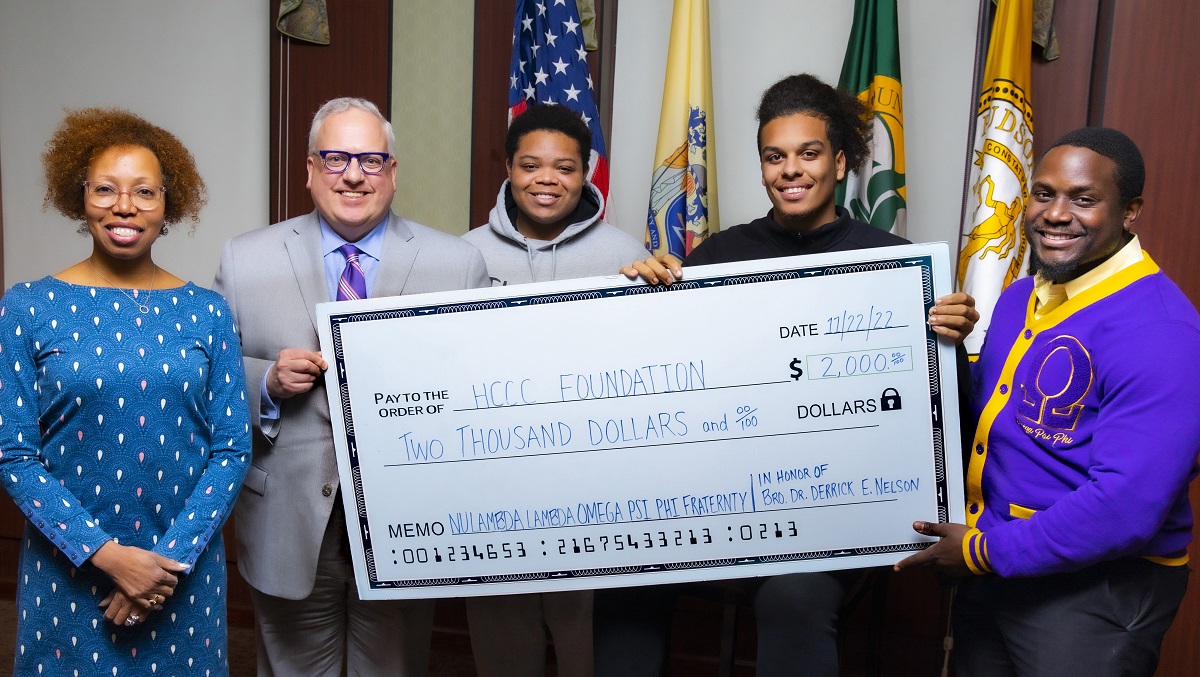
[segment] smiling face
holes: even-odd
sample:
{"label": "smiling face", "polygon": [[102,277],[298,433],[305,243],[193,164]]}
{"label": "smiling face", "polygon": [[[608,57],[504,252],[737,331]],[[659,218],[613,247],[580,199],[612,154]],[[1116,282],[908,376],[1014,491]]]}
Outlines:
{"label": "smiling face", "polygon": [[762,127],[759,139],[762,182],[773,205],[772,216],[775,221],[793,233],[804,234],[834,220],[836,216],[834,197],[837,184],[845,175],[845,159],[842,152],[833,150],[824,120],[804,113],[796,113],[776,118]]}
{"label": "smiling face", "polygon": [[165,199],[152,209],[140,209],[133,205],[128,193],[133,187],[143,185],[162,187],[163,179],[160,163],[152,151],[140,146],[115,146],[102,151],[88,166],[87,181],[91,183],[109,183],[121,192],[115,204],[107,208],[96,207],[85,198],[84,209],[88,229],[93,241],[93,255],[125,263],[148,257],[152,246],[160,234],[165,218]]}
{"label": "smiling face", "polygon": [[523,235],[541,240],[553,240],[569,225],[568,220],[580,201],[585,181],[585,164],[577,141],[561,132],[546,130],[535,130],[522,135],[512,159],[507,165],[511,188],[518,211],[516,229]]}
{"label": "smiling face", "polygon": [[[337,234],[349,242],[356,242],[384,220],[389,211],[396,188],[396,162],[393,157],[388,159],[382,172],[375,175],[363,173],[357,161],[352,161],[342,174],[334,174],[326,171],[320,157],[314,154],[307,158],[308,181],[306,185],[320,214]],[[353,154],[367,152],[388,153],[387,135],[382,123],[371,113],[355,108],[328,115],[320,126],[316,139],[316,150],[338,150]]]}
{"label": "smiling face", "polygon": [[1087,148],[1065,145],[1056,147],[1047,152],[1035,170],[1030,200],[1026,212],[1026,233],[1040,266],[1039,273],[1051,282],[1060,283],[1073,279],[1097,266],[1121,249],[1129,240],[1128,230],[1140,212],[1142,200],[1139,196],[1122,205],[1116,179],[1116,164],[1110,159]]}

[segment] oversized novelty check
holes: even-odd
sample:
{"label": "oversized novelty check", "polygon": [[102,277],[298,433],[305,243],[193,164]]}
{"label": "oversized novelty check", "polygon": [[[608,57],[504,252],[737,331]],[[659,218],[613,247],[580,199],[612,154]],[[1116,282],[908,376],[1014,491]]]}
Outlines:
{"label": "oversized novelty check", "polygon": [[319,305],[322,350],[330,364],[326,377],[353,560],[362,598],[412,598],[501,594],[730,578],[889,564],[928,544],[910,528],[913,520],[943,521],[963,515],[954,348],[930,330],[925,318],[936,297],[952,288],[944,243],[688,268],[685,281],[666,288],[630,283],[620,276]]}

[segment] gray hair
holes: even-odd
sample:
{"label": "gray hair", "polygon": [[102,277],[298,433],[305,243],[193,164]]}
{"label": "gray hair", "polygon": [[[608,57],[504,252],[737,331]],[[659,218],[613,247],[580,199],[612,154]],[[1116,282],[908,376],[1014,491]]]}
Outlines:
{"label": "gray hair", "polygon": [[387,140],[387,150],[390,155],[395,156],[395,135],[391,124],[381,113],[375,104],[365,99],[356,97],[342,97],[329,100],[320,107],[314,116],[310,129],[308,141],[308,150],[309,156],[317,152],[316,143],[319,130],[326,118],[333,114],[343,112],[352,109],[362,110],[374,116],[383,125]]}

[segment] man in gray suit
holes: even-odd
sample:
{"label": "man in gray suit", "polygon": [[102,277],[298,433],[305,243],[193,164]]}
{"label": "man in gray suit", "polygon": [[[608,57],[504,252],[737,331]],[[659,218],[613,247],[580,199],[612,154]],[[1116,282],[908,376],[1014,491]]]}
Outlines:
{"label": "man in gray suit", "polygon": [[433,601],[362,601],[358,597],[349,555],[328,406],[321,375],[327,364],[319,352],[315,307],[317,303],[369,295],[375,297],[489,286],[489,279],[481,253],[461,240],[398,217],[389,211],[395,188],[394,138],[390,124],[368,100],[344,98],[327,102],[315,115],[309,137],[308,186],[317,208],[313,213],[244,234],[226,244],[214,287],[226,296],[235,317],[244,355],[254,426],[254,459],[235,510],[239,570],[251,586],[257,623],[259,675],[340,676],[344,662],[349,675],[423,675],[427,672]]}

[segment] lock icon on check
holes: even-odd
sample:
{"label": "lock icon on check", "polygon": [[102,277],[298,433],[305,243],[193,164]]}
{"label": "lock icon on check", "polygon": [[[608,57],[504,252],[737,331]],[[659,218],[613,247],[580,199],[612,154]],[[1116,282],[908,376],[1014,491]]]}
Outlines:
{"label": "lock icon on check", "polygon": [[902,409],[901,397],[897,390],[889,387],[884,390],[880,399],[880,405],[881,411],[894,411]]}

